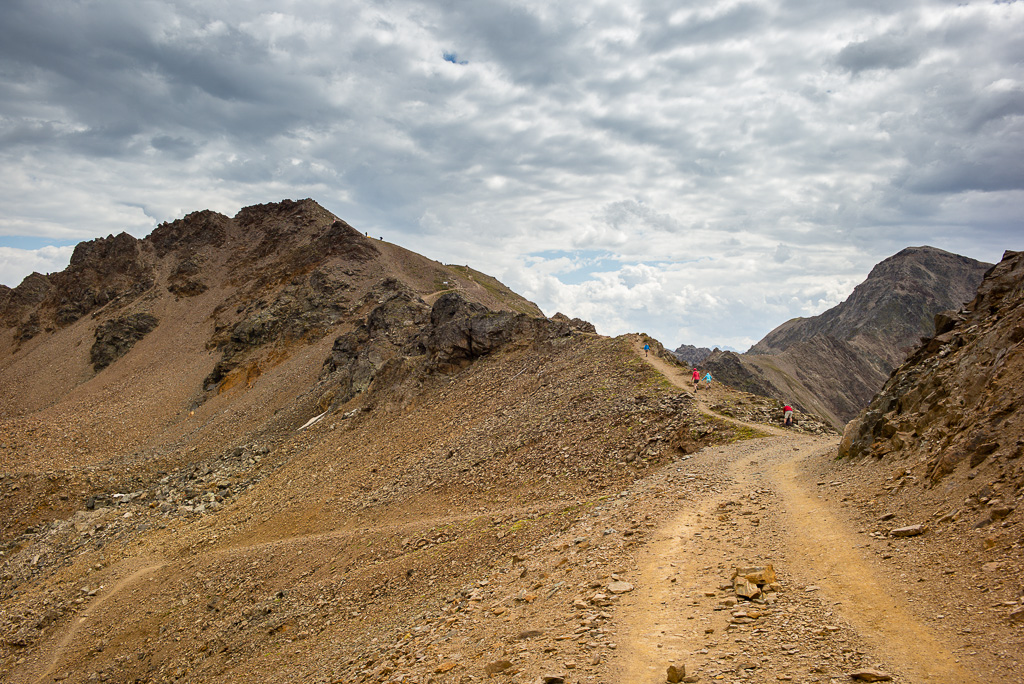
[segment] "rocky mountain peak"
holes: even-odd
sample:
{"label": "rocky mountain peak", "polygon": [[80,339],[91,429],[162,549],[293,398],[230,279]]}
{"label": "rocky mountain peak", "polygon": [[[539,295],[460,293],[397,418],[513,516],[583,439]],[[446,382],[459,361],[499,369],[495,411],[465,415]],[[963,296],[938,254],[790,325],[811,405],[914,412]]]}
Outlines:
{"label": "rocky mountain peak", "polygon": [[815,317],[792,319],[774,329],[745,354],[734,355],[712,354],[705,363],[716,377],[739,388],[785,398],[803,411],[814,412],[840,428],[857,413],[883,384],[891,371],[917,347],[922,337],[934,335],[934,316],[941,311],[957,308],[973,296],[989,264],[927,246],[907,248],[877,264],[844,302]]}
{"label": "rocky mountain peak", "polygon": [[839,454],[850,459],[870,455],[878,458],[925,459],[928,482],[935,483],[956,471],[966,477],[980,467],[992,477],[1010,478],[1017,490],[1024,486],[1024,471],[1018,458],[1024,453],[1024,411],[1018,399],[1024,383],[1024,357],[1018,352],[1024,339],[1024,252],[1006,252],[1002,261],[987,273],[974,299],[962,309],[937,315],[938,334],[926,341],[892,376],[864,412],[847,426]]}
{"label": "rocky mountain peak", "polygon": [[776,328],[750,349],[749,354],[774,354],[820,334],[851,343],[886,375],[916,347],[921,336],[933,334],[933,316],[939,311],[958,307],[973,296],[984,272],[991,265],[928,246],[906,248],[877,264],[844,302],[818,316],[794,319]]}

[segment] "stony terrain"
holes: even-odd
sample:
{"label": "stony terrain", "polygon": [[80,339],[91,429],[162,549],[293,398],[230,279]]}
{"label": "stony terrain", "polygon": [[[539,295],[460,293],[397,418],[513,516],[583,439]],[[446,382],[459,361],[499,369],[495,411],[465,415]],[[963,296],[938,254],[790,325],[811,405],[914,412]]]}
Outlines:
{"label": "stony terrain", "polygon": [[[0,297],[7,325],[0,365],[0,501],[0,682],[470,682],[488,680],[529,683],[934,681],[1015,682],[1022,680],[1021,538],[1013,455],[994,449],[985,460],[931,484],[932,454],[869,446],[837,461],[838,433],[819,417],[798,409],[795,428],[779,428],[781,402],[714,384],[694,392],[673,355],[647,336],[601,337],[584,321],[541,313],[485,274],[433,262],[354,230],[308,200],[250,207],[231,218],[199,211],[141,241],[124,236],[81,246],[68,275],[35,276]],[[991,312],[993,297],[1015,302],[1015,269],[1001,267],[965,319]],[[1010,507],[1014,510],[976,529],[976,516]],[[965,513],[946,516],[963,495]]]}
{"label": "stony terrain", "polygon": [[929,247],[907,248],[876,265],[864,282],[858,285],[847,300],[818,316],[793,319],[779,326],[744,354],[717,351],[702,363],[719,379],[743,390],[782,398],[799,408],[820,415],[839,428],[856,415],[884,383],[890,372],[917,348],[921,337],[934,334],[933,318],[938,312],[957,308],[972,298],[985,270],[991,265]]}

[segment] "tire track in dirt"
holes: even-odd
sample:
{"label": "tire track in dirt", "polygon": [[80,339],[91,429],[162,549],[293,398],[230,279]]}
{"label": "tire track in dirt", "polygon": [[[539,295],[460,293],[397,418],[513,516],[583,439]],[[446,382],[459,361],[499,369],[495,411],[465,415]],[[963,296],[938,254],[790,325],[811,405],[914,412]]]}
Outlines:
{"label": "tire track in dirt", "polygon": [[[790,681],[829,675],[842,678],[854,665],[882,665],[900,682],[975,682],[977,678],[962,668],[951,654],[957,644],[940,642],[933,630],[910,612],[890,579],[876,573],[858,548],[863,540],[813,490],[814,483],[800,476],[804,460],[831,452],[836,442],[757,425],[777,436],[704,450],[688,464],[693,476],[705,483],[703,496],[682,503],[680,510],[638,555],[637,589],[622,611],[623,642],[617,663],[618,681],[642,684],[664,682],[667,665],[684,662],[704,680],[740,677],[746,681]],[[736,610],[722,607],[729,594],[720,589],[735,566],[773,563],[784,587],[777,606],[764,607],[765,617],[754,625],[737,626],[730,618]],[[681,389],[688,389],[687,378],[663,361],[649,356],[645,359]],[[729,513],[743,507],[749,523]],[[806,629],[817,625],[826,636],[817,636]],[[787,651],[779,653],[779,643],[786,641]],[[634,348],[644,358],[640,340]]]}
{"label": "tire track in dirt", "polygon": [[786,459],[775,464],[767,473],[781,500],[788,529],[793,531],[790,545],[808,572],[820,577],[824,593],[840,602],[843,615],[876,650],[916,682],[971,682],[979,680],[956,663],[950,645],[941,643],[935,637],[935,630],[919,621],[897,597],[898,590],[874,571],[858,548],[863,545],[859,536],[821,500],[809,493],[808,483],[800,477],[799,457]]}

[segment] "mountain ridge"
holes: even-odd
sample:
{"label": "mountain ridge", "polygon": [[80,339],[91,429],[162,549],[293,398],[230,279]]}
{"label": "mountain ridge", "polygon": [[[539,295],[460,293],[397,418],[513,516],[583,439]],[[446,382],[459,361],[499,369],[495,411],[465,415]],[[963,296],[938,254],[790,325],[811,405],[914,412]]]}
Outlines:
{"label": "mountain ridge", "polygon": [[715,377],[738,388],[780,398],[827,420],[839,429],[869,401],[897,364],[917,347],[922,337],[932,334],[934,315],[945,310],[958,308],[973,296],[988,264],[930,247],[909,247],[880,262],[844,302],[815,317],[791,319],[777,327],[743,354],[716,352],[704,361]]}

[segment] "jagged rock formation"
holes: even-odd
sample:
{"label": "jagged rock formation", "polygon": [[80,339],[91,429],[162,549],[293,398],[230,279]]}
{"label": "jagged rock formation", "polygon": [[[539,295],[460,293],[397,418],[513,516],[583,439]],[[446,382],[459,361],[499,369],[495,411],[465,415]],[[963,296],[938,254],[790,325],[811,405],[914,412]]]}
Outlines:
{"label": "jagged rock formation", "polygon": [[684,365],[688,365],[692,367],[701,365],[711,354],[713,350],[708,348],[698,347],[691,345],[683,344],[672,352]]}
{"label": "jagged rock formation", "polygon": [[[863,413],[848,424],[839,450],[842,457],[911,458],[926,458],[926,479],[934,485],[955,471],[982,468],[998,473],[1004,484],[1019,491],[1024,484],[1024,466],[1019,459],[1024,453],[1024,405],[1021,401],[1024,372],[1024,252],[1007,252],[1001,262],[988,272],[975,297],[963,310],[936,315],[937,334],[922,345],[893,375]],[[1003,507],[990,510],[996,518],[1006,515]]]}
{"label": "jagged rock formation", "polygon": [[792,319],[775,329],[746,353],[715,352],[702,363],[719,380],[747,391],[783,398],[804,411],[818,414],[840,428],[863,408],[893,370],[925,337],[933,335],[933,318],[939,312],[960,306],[972,297],[988,264],[930,247],[907,248],[878,264],[845,302],[816,317]]}

